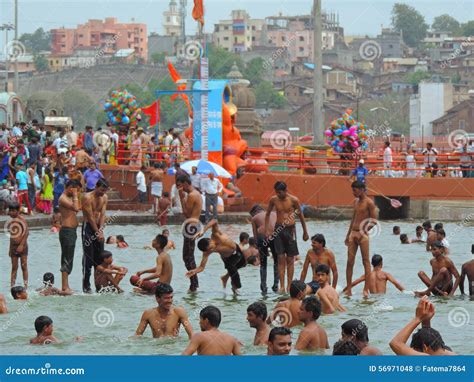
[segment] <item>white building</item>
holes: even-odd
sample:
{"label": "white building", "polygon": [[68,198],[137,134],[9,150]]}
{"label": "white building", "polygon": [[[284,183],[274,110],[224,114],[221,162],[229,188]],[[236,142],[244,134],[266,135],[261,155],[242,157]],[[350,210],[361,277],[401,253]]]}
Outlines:
{"label": "white building", "polygon": [[419,85],[419,90],[418,94],[411,97],[410,102],[410,138],[427,137],[431,137],[433,133],[432,121],[436,120],[445,114],[445,112],[453,106],[453,87],[451,83],[435,83],[421,82]]}
{"label": "white building", "polygon": [[182,31],[182,25],[181,14],[176,1],[175,0],[171,0],[169,4],[169,9],[163,13],[163,20],[164,36],[180,36]]}

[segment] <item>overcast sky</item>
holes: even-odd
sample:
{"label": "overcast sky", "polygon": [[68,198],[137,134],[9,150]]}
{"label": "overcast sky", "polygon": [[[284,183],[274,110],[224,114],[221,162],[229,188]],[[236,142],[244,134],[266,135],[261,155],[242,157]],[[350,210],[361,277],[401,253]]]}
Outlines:
{"label": "overcast sky", "polygon": [[[168,8],[169,0],[53,0],[46,1],[40,0],[19,0],[19,33],[31,32],[40,27],[47,30],[60,27],[75,27],[78,23],[82,23],[91,18],[102,19],[108,16],[115,16],[122,22],[130,22],[133,17],[138,22],[146,23],[150,32],[164,33],[161,26],[162,20],[162,12]],[[323,9],[339,13],[341,25],[345,28],[345,35],[365,35],[374,36],[380,32],[381,25],[389,27],[391,10],[395,0],[322,0]],[[214,23],[221,19],[228,19],[232,9],[246,9],[252,18],[263,18],[267,16],[276,15],[280,12],[286,15],[309,14],[313,0],[204,0],[206,15],[206,32],[212,32]],[[430,24],[434,17],[446,13],[450,14],[461,22],[474,18],[474,0],[412,0],[408,2],[424,15],[426,21]],[[13,22],[14,18],[14,0],[0,0],[0,23]],[[193,34],[196,29],[196,24],[190,15],[192,8],[193,0],[188,0],[187,34]],[[4,41],[4,33],[0,36],[1,46]]]}

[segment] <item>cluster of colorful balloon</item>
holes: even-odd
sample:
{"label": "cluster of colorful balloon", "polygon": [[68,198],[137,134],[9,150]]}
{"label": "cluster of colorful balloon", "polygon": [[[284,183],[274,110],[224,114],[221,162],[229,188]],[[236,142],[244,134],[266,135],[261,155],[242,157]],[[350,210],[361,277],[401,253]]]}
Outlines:
{"label": "cluster of colorful balloon", "polygon": [[352,110],[348,109],[340,118],[333,120],[330,127],[325,132],[326,140],[327,144],[331,146],[333,151],[338,153],[349,152],[353,152],[361,149],[365,150],[368,146],[367,140],[368,136],[366,133],[366,127],[352,116]]}
{"label": "cluster of colorful balloon", "polygon": [[139,107],[135,96],[134,96],[126,90],[121,91],[115,90],[110,93],[110,98],[104,103],[104,111],[106,112],[110,122],[114,125],[135,125],[141,118],[141,110]]}

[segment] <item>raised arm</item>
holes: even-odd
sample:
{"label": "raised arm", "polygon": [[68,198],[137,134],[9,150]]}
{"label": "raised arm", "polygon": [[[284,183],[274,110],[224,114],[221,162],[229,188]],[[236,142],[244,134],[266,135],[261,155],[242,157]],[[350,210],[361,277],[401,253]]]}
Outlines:
{"label": "raised arm", "polygon": [[65,197],[60,197],[59,201],[59,205],[64,208],[67,209],[71,210],[75,212],[79,212],[79,202],[76,188],[74,188],[73,194],[73,198],[72,202],[69,198]]}
{"label": "raised arm", "polygon": [[310,264],[310,260],[308,254],[307,254],[305,258],[305,259],[302,270],[300,276],[300,281],[304,283],[307,275],[308,268]]}
{"label": "raised arm", "polygon": [[405,288],[390,274],[388,273],[386,273],[387,277],[387,280],[391,282],[397,289],[403,292]]}
{"label": "raised arm", "polygon": [[136,330],[135,336],[141,336],[147,328],[149,321],[148,322],[147,312],[144,312],[142,315],[139,325]]}

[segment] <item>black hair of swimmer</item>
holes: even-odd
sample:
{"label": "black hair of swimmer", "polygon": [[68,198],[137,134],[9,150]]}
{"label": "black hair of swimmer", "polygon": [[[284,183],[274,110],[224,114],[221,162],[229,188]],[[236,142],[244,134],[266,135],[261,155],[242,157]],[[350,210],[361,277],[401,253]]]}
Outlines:
{"label": "black hair of swimmer", "polygon": [[104,250],[104,252],[103,250],[100,256],[102,261],[104,261],[104,260],[113,256],[113,254],[109,251]]}
{"label": "black hair of swimmer", "polygon": [[125,240],[123,235],[117,235],[116,238],[117,242],[122,242],[127,244]]}
{"label": "black hair of swimmer", "polygon": [[322,308],[320,300],[315,296],[309,296],[305,298],[304,298],[302,302],[302,306],[307,312],[311,312],[314,320],[316,320],[320,317]]}
{"label": "black hair of swimmer", "polygon": [[37,334],[41,334],[46,327],[52,325],[53,323],[52,319],[50,317],[46,316],[40,316],[38,317],[37,317],[34,323],[35,329],[37,333]]}
{"label": "black hair of swimmer", "polygon": [[97,182],[95,188],[102,188],[107,189],[109,188],[109,184],[106,179],[102,178],[100,178]]}
{"label": "black hair of swimmer", "polygon": [[323,247],[326,247],[326,240],[323,234],[316,234],[311,237],[311,241],[314,241],[319,243],[323,245]]}
{"label": "black hair of swimmer", "polygon": [[290,335],[291,337],[292,332],[291,330],[285,327],[274,327],[270,332],[268,341],[270,342],[274,342],[275,338],[278,336],[285,336]]}
{"label": "black hair of swimmer", "polygon": [[443,223],[439,222],[440,223],[436,223],[434,227],[435,232],[436,231],[440,231],[439,230],[444,228]]}
{"label": "black hair of swimmer", "polygon": [[446,237],[446,234],[444,229],[441,228],[437,230],[437,233],[441,235],[442,235],[443,238]]}
{"label": "black hair of swimmer", "polygon": [[249,239],[250,237],[250,235],[246,232],[241,232],[239,236],[239,241],[242,242]]}
{"label": "black hair of swimmer", "polygon": [[400,238],[401,243],[403,244],[408,242],[408,238],[407,234],[400,234],[399,238]]}
{"label": "black hair of swimmer", "polygon": [[426,229],[431,228],[432,228],[431,222],[428,220],[424,222],[423,221],[422,227]]}
{"label": "black hair of swimmer", "polygon": [[66,189],[72,187],[77,188],[81,188],[82,186],[78,179],[71,179],[66,181],[65,186]]}
{"label": "black hair of swimmer", "polygon": [[247,313],[252,312],[254,313],[256,317],[260,317],[264,322],[266,319],[268,314],[266,305],[262,302],[258,301],[251,304],[247,307]]}
{"label": "black hair of swimmer", "polygon": [[15,286],[11,288],[11,294],[13,298],[14,299],[16,300],[20,294],[25,292],[25,288],[22,286]]}
{"label": "black hair of swimmer", "polygon": [[415,230],[418,231],[423,230],[423,227],[419,225],[418,225]]}
{"label": "black hair of swimmer", "polygon": [[394,226],[393,229],[393,233],[396,234],[399,232],[400,232],[400,227],[398,226]]}
{"label": "black hair of swimmer", "polygon": [[258,204],[254,204],[250,210],[249,213],[252,217],[263,211],[265,211],[262,206]]}
{"label": "black hair of swimmer", "polygon": [[163,197],[168,198],[170,196],[169,192],[165,191],[164,193],[163,191]]}
{"label": "black hair of swimmer", "polygon": [[159,234],[155,237],[155,241],[157,242],[161,249],[167,248],[166,247],[168,243],[168,239],[165,235],[161,234]]}
{"label": "black hair of swimmer", "polygon": [[351,188],[356,189],[366,189],[366,187],[365,183],[364,183],[360,181],[355,181],[351,184]]}
{"label": "black hair of swimmer", "polygon": [[19,211],[20,209],[20,205],[16,202],[9,204],[8,209],[10,210],[14,210]]}
{"label": "black hair of swimmer", "polygon": [[437,240],[435,241],[431,244],[432,247],[443,248],[444,250],[444,246],[442,242]]}
{"label": "black hair of swimmer", "polygon": [[164,283],[160,283],[156,288],[155,293],[155,297],[160,298],[165,295],[173,293],[173,289],[171,286],[171,285]]}
{"label": "black hair of swimmer", "polygon": [[325,264],[319,264],[316,268],[315,273],[324,273],[328,275],[329,275],[330,271],[330,267]]}
{"label": "black hair of swimmer", "polygon": [[249,240],[249,246],[256,246],[257,244],[256,239],[252,237],[250,237]]}
{"label": "black hair of swimmer", "polygon": [[111,240],[113,236],[109,236],[108,238],[107,236],[106,243],[106,244],[110,244],[111,242]]}
{"label": "black hair of swimmer", "polygon": [[281,181],[277,181],[274,185],[274,190],[277,191],[285,191],[287,190],[287,186],[285,182]]}
{"label": "black hair of swimmer", "polygon": [[341,355],[346,356],[355,355],[359,355],[361,351],[359,347],[351,340],[339,340],[334,344],[333,349],[333,355]]}
{"label": "black hair of swimmer", "polygon": [[439,332],[432,328],[420,328],[417,332],[413,334],[411,343],[410,347],[420,352],[423,352],[423,345],[429,347],[432,351],[436,351],[441,348],[445,349],[447,348]]}
{"label": "black hair of swimmer", "polygon": [[203,252],[207,251],[208,247],[209,249],[210,239],[208,238],[203,238],[199,240],[198,245],[197,245],[199,250]]}
{"label": "black hair of swimmer", "polygon": [[252,255],[253,256],[249,256],[247,260],[247,263],[251,265],[257,265],[257,257]]}
{"label": "black hair of swimmer", "polygon": [[176,184],[180,183],[182,184],[184,183],[191,184],[191,179],[189,175],[187,174],[181,174],[176,177]]}
{"label": "black hair of swimmer", "polygon": [[166,228],[162,230],[162,234],[164,235],[167,231],[168,235],[170,233],[169,229]]}
{"label": "black hair of swimmer", "polygon": [[348,336],[353,336],[359,341],[367,343],[369,342],[368,332],[368,328],[365,323],[360,320],[356,319],[352,319],[342,323],[341,328],[343,333]]}
{"label": "black hair of swimmer", "polygon": [[221,313],[219,309],[217,307],[213,306],[208,306],[206,307],[200,311],[200,318],[204,320],[207,319],[210,325],[215,328],[218,328],[221,322]]}
{"label": "black hair of swimmer", "polygon": [[305,292],[306,288],[306,284],[303,282],[299,280],[295,280],[291,282],[290,287],[290,296],[293,298],[297,298],[298,296],[301,292]]}
{"label": "black hair of swimmer", "polygon": [[46,272],[43,276],[43,282],[45,285],[52,286],[54,283],[54,274],[50,272]]}
{"label": "black hair of swimmer", "polygon": [[372,256],[371,263],[374,268],[378,266],[381,266],[383,262],[383,260],[382,256],[378,254],[375,254]]}

